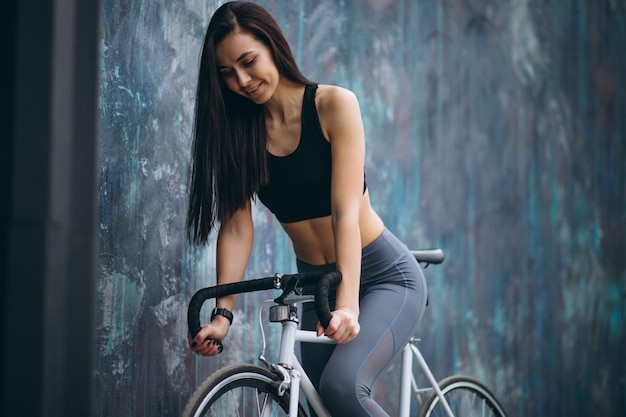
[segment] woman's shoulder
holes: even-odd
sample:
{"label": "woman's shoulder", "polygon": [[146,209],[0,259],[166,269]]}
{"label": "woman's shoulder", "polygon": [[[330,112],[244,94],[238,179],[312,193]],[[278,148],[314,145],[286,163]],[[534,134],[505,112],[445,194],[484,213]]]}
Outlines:
{"label": "woman's shoulder", "polygon": [[357,98],[353,91],[343,87],[335,85],[319,84],[316,96],[316,100],[321,104],[329,104],[327,105],[346,103],[344,102],[351,103],[357,102]]}
{"label": "woman's shoulder", "polygon": [[342,87],[331,85],[319,85],[315,99],[317,109],[321,127],[325,137],[329,140],[333,137],[342,136],[345,129],[362,124],[359,104],[356,95],[350,90]]}
{"label": "woman's shoulder", "polygon": [[339,112],[352,109],[358,109],[359,106],[357,98],[353,91],[346,88],[334,85],[329,85],[319,84],[315,99],[316,106],[321,117],[335,115]]}

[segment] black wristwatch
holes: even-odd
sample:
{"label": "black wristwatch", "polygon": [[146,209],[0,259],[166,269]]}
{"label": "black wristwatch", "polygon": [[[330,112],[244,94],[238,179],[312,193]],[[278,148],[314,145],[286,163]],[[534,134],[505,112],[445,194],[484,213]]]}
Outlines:
{"label": "black wristwatch", "polygon": [[222,316],[228,319],[231,325],[232,325],[233,319],[233,314],[232,312],[225,308],[215,308],[212,312],[211,317],[211,321],[218,315]]}

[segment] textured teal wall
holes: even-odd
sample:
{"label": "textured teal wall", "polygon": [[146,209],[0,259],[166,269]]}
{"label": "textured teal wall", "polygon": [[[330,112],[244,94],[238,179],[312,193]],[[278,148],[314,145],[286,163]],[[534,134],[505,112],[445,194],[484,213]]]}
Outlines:
{"label": "textured teal wall", "polygon": [[[445,265],[427,269],[431,302],[419,331],[424,353],[438,377],[458,371],[478,377],[490,386],[513,416],[623,416],[626,409],[626,245],[623,240],[626,224],[626,3],[617,0],[521,1],[472,0],[446,1],[267,0],[258,2],[276,15],[306,76],[321,83],[334,83],[353,89],[360,99],[367,135],[367,173],[373,203],[389,227],[413,248],[440,246],[448,253]],[[255,302],[272,294],[239,297],[235,322],[223,354],[216,360],[197,359],[186,348],[185,312],[188,299],[199,288],[213,283],[214,247],[194,248],[185,243],[186,175],[198,54],[208,19],[220,1],[104,0],[102,13],[100,165],[100,271],[98,285],[97,415],[123,417],[178,416],[192,390],[211,372],[228,363],[255,359],[259,349]],[[296,271],[289,244],[275,220],[260,206],[254,212],[258,232],[247,278]],[[393,394],[398,370],[395,365],[377,387],[377,394],[393,416],[397,401]]]}

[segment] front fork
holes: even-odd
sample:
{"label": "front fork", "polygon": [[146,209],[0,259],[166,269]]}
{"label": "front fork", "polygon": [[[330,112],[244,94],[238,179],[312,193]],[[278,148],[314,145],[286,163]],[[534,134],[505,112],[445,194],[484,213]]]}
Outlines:
{"label": "front fork", "polygon": [[290,394],[289,407],[289,416],[296,417],[298,416],[299,401],[300,379],[300,372],[294,369],[290,373],[291,377],[290,390],[291,396]]}

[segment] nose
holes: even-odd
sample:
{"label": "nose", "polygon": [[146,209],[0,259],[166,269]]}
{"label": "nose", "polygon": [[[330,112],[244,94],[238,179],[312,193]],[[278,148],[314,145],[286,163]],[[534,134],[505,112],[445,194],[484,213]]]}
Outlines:
{"label": "nose", "polygon": [[237,73],[237,77],[239,85],[242,89],[246,87],[251,79],[250,75],[245,71],[238,71]]}

